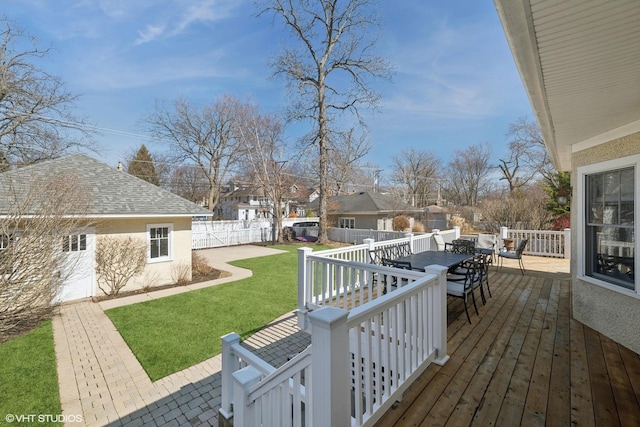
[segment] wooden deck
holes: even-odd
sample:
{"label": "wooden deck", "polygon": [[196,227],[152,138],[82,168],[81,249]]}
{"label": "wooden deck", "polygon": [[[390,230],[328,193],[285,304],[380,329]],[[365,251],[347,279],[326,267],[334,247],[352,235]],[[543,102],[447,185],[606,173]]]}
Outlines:
{"label": "wooden deck", "polygon": [[492,296],[484,307],[477,297],[479,316],[470,308],[472,324],[468,324],[461,300],[449,298],[448,341],[450,360],[443,366],[431,365],[405,393],[404,398],[385,414],[376,426],[491,426],[544,426],[640,426],[640,356],[572,319],[571,312],[570,280],[566,274],[529,271],[524,277],[518,270],[503,269],[499,273],[492,267],[490,278]]}

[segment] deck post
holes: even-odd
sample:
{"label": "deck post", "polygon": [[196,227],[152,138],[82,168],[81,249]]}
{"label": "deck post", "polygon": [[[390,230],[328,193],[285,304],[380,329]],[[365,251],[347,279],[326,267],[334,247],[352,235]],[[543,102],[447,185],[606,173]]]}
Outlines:
{"label": "deck post", "polygon": [[346,427],[351,425],[350,406],[351,399],[349,382],[350,378],[349,368],[350,364],[347,321],[348,311],[333,307],[327,307],[308,314],[311,325],[312,345],[312,379],[311,394],[312,398],[311,407],[311,424],[315,427]]}
{"label": "deck post", "polygon": [[565,260],[566,259],[570,259],[571,257],[571,229],[569,228],[565,228],[564,231],[564,251],[563,251]]}
{"label": "deck post", "polygon": [[233,401],[233,373],[239,369],[238,359],[233,355],[232,346],[240,343],[240,336],[236,333],[230,333],[221,337],[221,351],[222,359],[221,382],[221,408],[219,411],[226,419],[230,419],[233,415],[233,411],[232,407]]}
{"label": "deck post", "polygon": [[438,349],[437,357],[433,362],[439,365],[443,365],[447,362],[449,358],[447,346],[447,305],[446,282],[447,268],[439,265],[432,265],[425,268],[426,274],[434,274],[438,276],[438,284],[434,293],[434,320],[436,323],[434,326],[434,342]]}
{"label": "deck post", "polygon": [[234,385],[233,386],[236,399],[233,423],[234,427],[247,427],[255,425],[254,422],[254,404],[247,402],[247,389],[253,385],[257,384],[261,378],[260,372],[254,366],[247,366],[233,374]]}
{"label": "deck post", "polygon": [[459,239],[461,234],[461,230],[459,226],[455,226],[453,227],[455,234],[455,239]]}
{"label": "deck post", "polygon": [[310,295],[307,291],[308,286],[312,285],[307,283],[307,259],[313,250],[307,247],[302,247],[298,249],[298,298],[297,311],[298,327],[303,330],[306,330],[307,321],[306,323],[307,313],[307,302]]}
{"label": "deck post", "polygon": [[374,249],[375,240],[372,238],[365,238],[367,239],[363,239],[363,243],[367,245],[368,245],[367,254],[367,262],[370,263],[374,263],[374,261],[371,257],[371,253]]}
{"label": "deck post", "polygon": [[405,235],[405,237],[409,239],[409,246],[411,253],[414,253],[414,234],[411,232],[406,232]]}

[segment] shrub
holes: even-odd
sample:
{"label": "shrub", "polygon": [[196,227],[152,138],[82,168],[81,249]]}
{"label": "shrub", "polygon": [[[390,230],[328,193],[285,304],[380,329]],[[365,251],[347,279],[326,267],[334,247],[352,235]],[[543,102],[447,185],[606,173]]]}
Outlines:
{"label": "shrub", "polygon": [[99,236],[96,247],[96,269],[98,286],[106,295],[115,296],[128,282],[133,277],[142,273],[146,265],[146,259],[147,253],[146,242],[142,239],[135,239],[131,237],[125,238],[120,238],[108,236]]}
{"label": "shrub", "polygon": [[409,228],[410,226],[410,220],[404,215],[399,215],[393,218],[393,230],[396,231],[403,231]]}
{"label": "shrub", "polygon": [[210,266],[202,256],[196,251],[192,251],[192,276],[205,276],[213,272],[214,269]]}
{"label": "shrub", "polygon": [[188,263],[174,263],[171,267],[171,274],[173,282],[178,285],[187,285],[190,281],[190,271],[191,269]]}

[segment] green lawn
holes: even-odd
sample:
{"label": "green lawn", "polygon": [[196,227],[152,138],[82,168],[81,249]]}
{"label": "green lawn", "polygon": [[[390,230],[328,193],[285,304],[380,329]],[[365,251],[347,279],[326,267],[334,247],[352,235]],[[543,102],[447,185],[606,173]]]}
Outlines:
{"label": "green lawn", "polygon": [[[24,335],[1,344],[0,349],[0,425],[4,425],[7,416],[16,415],[47,415],[58,416],[61,412],[51,321],[46,321],[35,329]],[[53,425],[62,425],[55,423],[41,423],[36,419],[33,423],[14,421],[10,425],[20,426],[37,424],[42,426]]]}
{"label": "green lawn", "polygon": [[[283,314],[296,308],[297,296],[297,247],[287,246],[275,246],[288,253],[237,261],[232,264],[253,270],[253,277],[147,302],[111,309],[107,313],[150,377],[154,381],[198,363],[221,352],[220,337],[231,332],[235,332],[246,338],[266,324]],[[314,251],[329,248],[314,246]]]}

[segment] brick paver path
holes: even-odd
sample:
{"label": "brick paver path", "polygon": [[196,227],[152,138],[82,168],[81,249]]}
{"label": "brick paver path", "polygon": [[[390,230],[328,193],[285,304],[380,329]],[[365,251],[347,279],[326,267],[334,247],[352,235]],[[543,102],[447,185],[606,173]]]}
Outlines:
{"label": "brick paver path", "polygon": [[[108,317],[100,304],[89,302],[61,305],[58,315],[53,318],[53,329],[61,400],[63,415],[82,415],[83,423],[67,423],[66,426],[218,426],[218,412],[221,400],[221,359],[219,355],[186,369],[156,381],[152,382]],[[279,366],[286,362],[288,357],[301,351],[310,344],[310,336],[297,328],[296,315],[288,313],[242,343],[274,366]]]}

